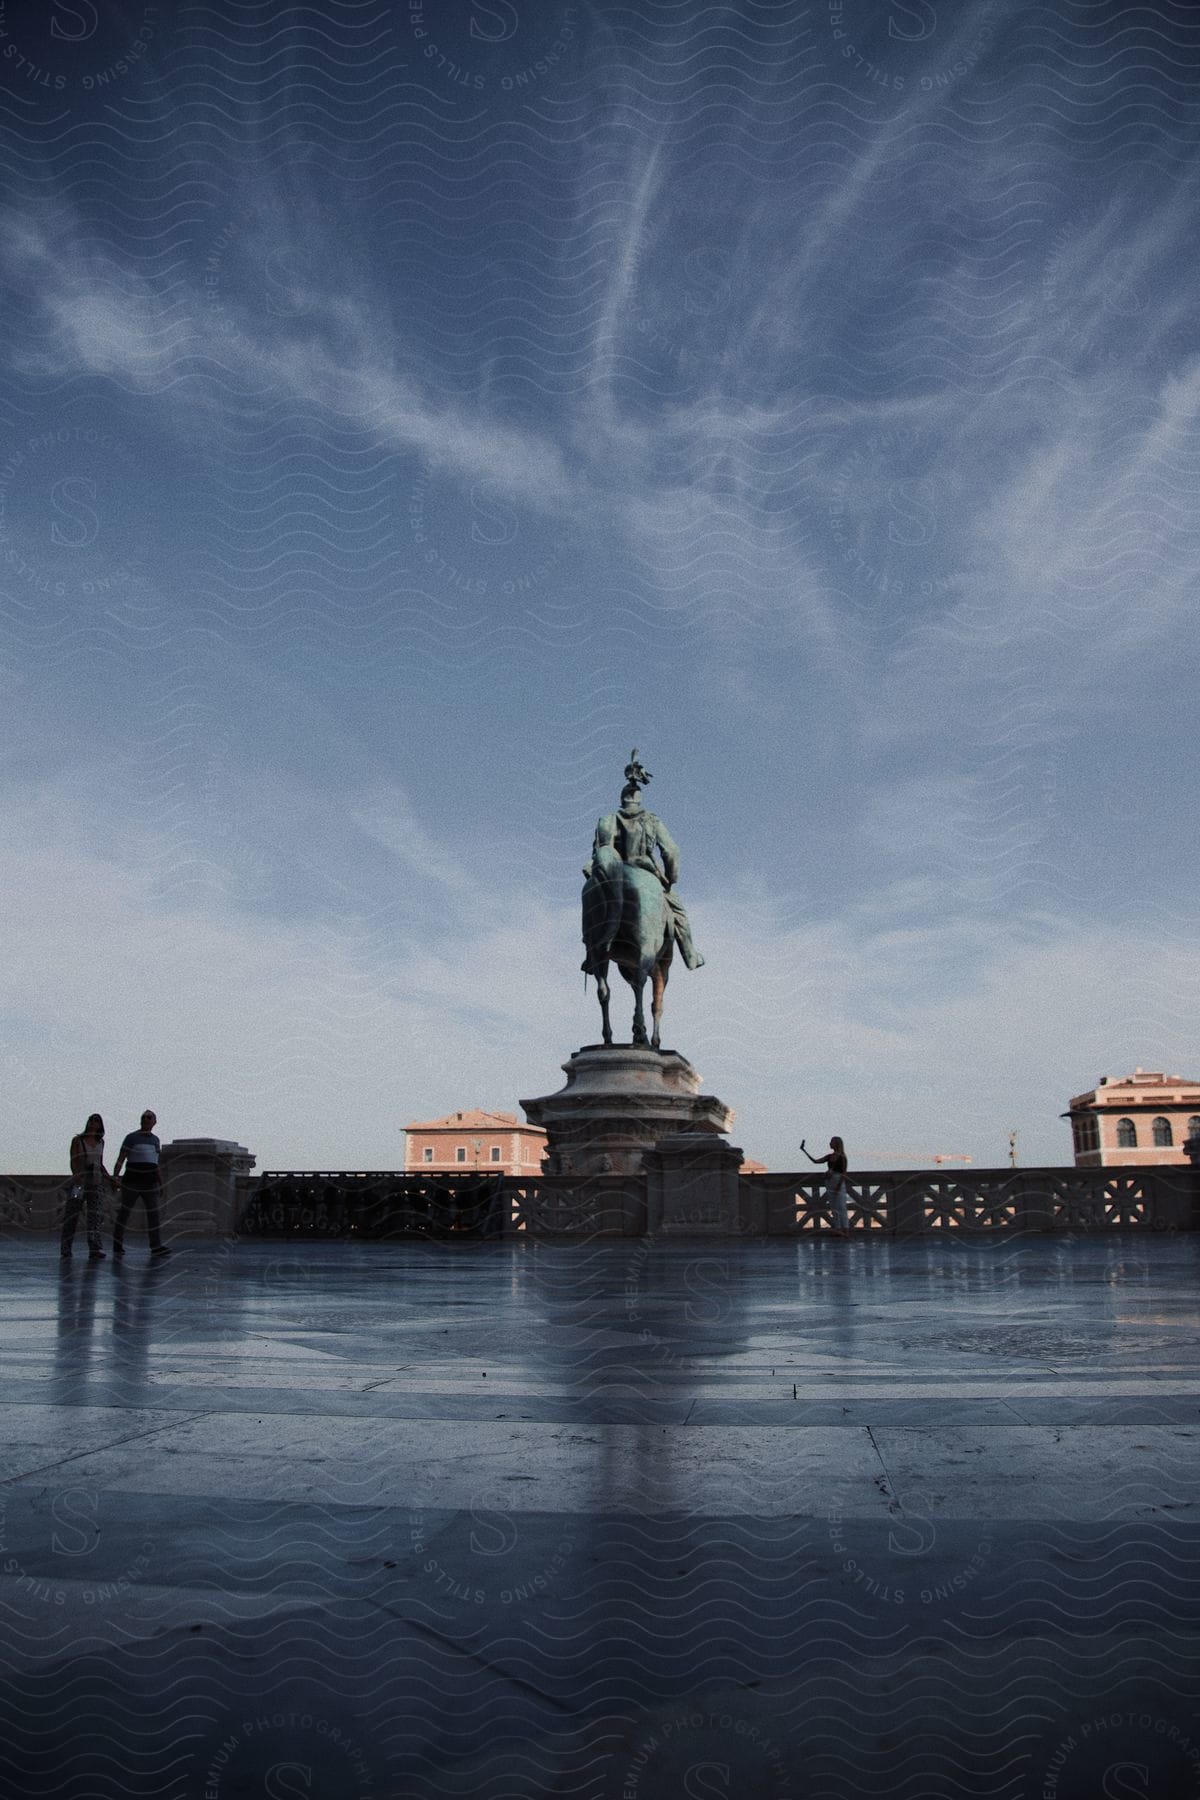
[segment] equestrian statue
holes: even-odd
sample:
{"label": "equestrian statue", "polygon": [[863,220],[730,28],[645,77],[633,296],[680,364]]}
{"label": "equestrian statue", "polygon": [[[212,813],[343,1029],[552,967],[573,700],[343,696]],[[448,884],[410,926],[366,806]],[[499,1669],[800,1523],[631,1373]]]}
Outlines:
{"label": "equestrian statue", "polygon": [[[700,968],[705,960],[694,948],[686,912],[674,891],[679,865],[679,850],[659,818],[643,808],[639,792],[652,778],[640,763],[635,746],[627,767],[618,811],[602,816],[596,826],[591,859],[584,867],[585,882],[582,899],[585,985],[588,974],[596,978],[605,1045],[612,1045],[609,1003],[608,967],[611,959],[635,992],[632,1044],[659,1049],[662,1006],[675,942],[688,969]],[[642,994],[648,978],[652,983],[652,1034],[647,1037]]]}

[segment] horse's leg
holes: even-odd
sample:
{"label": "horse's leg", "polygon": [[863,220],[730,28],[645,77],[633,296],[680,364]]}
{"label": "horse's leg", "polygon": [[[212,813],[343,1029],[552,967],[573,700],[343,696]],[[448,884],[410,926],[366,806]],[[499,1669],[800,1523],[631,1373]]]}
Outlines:
{"label": "horse's leg", "polygon": [[642,990],[646,976],[646,970],[643,962],[636,960],[629,961],[621,960],[618,964],[621,973],[633,992],[634,998],[634,1009],[631,1041],[634,1046],[644,1046],[649,1043],[645,1025]]}
{"label": "horse's leg", "polygon": [[596,981],[602,1016],[602,1040],[605,1045],[612,1045],[612,1034],[609,1009],[610,991],[607,979],[608,964],[606,960],[602,967],[596,970]]}
{"label": "horse's leg", "polygon": [[632,1039],[633,1045],[646,1046],[648,1041],[644,1018],[643,993],[645,974],[639,969],[637,976],[629,976],[634,990],[635,1001]]}
{"label": "horse's leg", "polygon": [[634,997],[634,1011],[631,1041],[633,1045],[646,1045],[648,1041],[645,1025],[642,995],[642,988],[645,978],[645,969],[639,962],[627,960],[623,954],[617,961],[618,970],[633,991]]}
{"label": "horse's leg", "polygon": [[669,960],[661,960],[656,962],[652,971],[652,1007],[653,1029],[651,1040],[652,1047],[657,1050],[661,1047],[660,1042],[661,1020],[664,996],[670,965]]}

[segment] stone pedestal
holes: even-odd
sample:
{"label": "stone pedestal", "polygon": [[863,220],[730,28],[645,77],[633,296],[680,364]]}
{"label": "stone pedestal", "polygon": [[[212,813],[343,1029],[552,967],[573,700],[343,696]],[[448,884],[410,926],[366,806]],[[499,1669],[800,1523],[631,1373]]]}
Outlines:
{"label": "stone pedestal", "polygon": [[527,1118],[548,1132],[547,1173],[591,1175],[639,1173],[647,1153],[670,1133],[706,1128],[710,1135],[724,1132],[732,1120],[733,1112],[713,1096],[700,1093],[701,1078],[681,1054],[630,1045],[592,1046],[581,1048],[563,1066],[568,1082],[556,1094],[520,1101]]}
{"label": "stone pedestal", "polygon": [[175,1140],[161,1147],[161,1165],[163,1185],[163,1227],[168,1241],[175,1236],[226,1236],[234,1233],[239,1213],[238,1178],[248,1174],[257,1160],[246,1148],[232,1141],[197,1138]]}
{"label": "stone pedestal", "polygon": [[729,1144],[717,1131],[700,1129],[668,1134],[644,1159],[647,1185],[647,1233],[658,1236],[733,1236],[754,1230],[758,1221],[743,1215],[760,1204],[751,1192],[744,1198],[739,1171],[745,1152]]}

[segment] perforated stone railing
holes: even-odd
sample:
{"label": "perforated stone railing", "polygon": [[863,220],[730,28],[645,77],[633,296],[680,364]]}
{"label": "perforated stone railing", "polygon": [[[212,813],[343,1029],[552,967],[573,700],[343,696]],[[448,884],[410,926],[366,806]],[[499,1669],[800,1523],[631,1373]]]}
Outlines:
{"label": "perforated stone railing", "polygon": [[[0,1226],[21,1231],[55,1231],[59,1227],[71,1178],[68,1174],[56,1175],[0,1176]],[[107,1190],[102,1197],[102,1212],[106,1217],[111,1211],[111,1200]]]}
{"label": "perforated stone railing", "polygon": [[612,1175],[583,1178],[568,1176],[509,1177],[505,1181],[505,1194],[511,1205],[510,1229],[545,1236],[641,1236],[647,1229],[646,1183],[639,1177]]}
{"label": "perforated stone railing", "polygon": [[[325,1239],[418,1236],[452,1239],[516,1234],[547,1238],[636,1237],[661,1230],[650,1199],[651,1185],[642,1176],[575,1176],[427,1175],[393,1171],[287,1172],[238,1176],[232,1219],[240,1236]],[[855,1237],[920,1235],[946,1232],[1017,1233],[1190,1230],[1200,1228],[1200,1169],[1172,1166],[1090,1170],[1069,1168],[852,1172],[847,1183],[850,1228]],[[730,1235],[816,1237],[833,1229],[822,1174],[780,1172],[734,1178],[735,1205],[726,1217]],[[10,1232],[51,1232],[58,1227],[69,1176],[0,1176],[0,1227]],[[165,1224],[195,1236],[220,1236],[235,1226],[197,1215],[183,1219],[168,1176]],[[704,1221],[711,1211],[692,1171],[679,1219]]]}
{"label": "perforated stone railing", "polygon": [[[656,1227],[648,1215],[647,1184],[640,1176],[452,1177],[429,1178],[382,1173],[302,1174],[269,1174],[244,1182],[245,1191],[255,1196],[245,1210],[241,1230],[248,1235],[330,1237],[433,1236],[517,1234],[568,1239],[642,1235]],[[849,1176],[847,1194],[850,1231],[856,1235],[908,1236],[951,1231],[970,1233],[1190,1229],[1196,1224],[1193,1196],[1200,1192],[1200,1179],[1188,1168],[1100,1170],[1055,1169],[873,1172]],[[823,1175],[773,1173],[741,1177],[737,1234],[770,1237],[820,1235],[834,1228]]]}
{"label": "perforated stone railing", "polygon": [[[1003,1169],[966,1172],[916,1171],[851,1175],[846,1183],[850,1231],[907,1236],[939,1231],[1094,1231],[1121,1228],[1156,1230],[1195,1228],[1198,1179],[1189,1167],[1135,1169]],[[825,1178],[806,1175],[768,1174],[742,1178],[742,1185],[764,1196],[766,1235],[793,1235],[829,1231],[833,1223],[825,1196]]]}
{"label": "perforated stone railing", "polygon": [[414,1235],[437,1237],[497,1235],[503,1228],[506,1206],[502,1176],[425,1176],[391,1172],[267,1172],[242,1184],[246,1199],[238,1221],[238,1234],[249,1237],[344,1238],[380,1239]]}
{"label": "perforated stone railing", "polygon": [[29,1188],[10,1177],[0,1178],[0,1223],[22,1227],[27,1227],[33,1222],[35,1197]]}
{"label": "perforated stone railing", "polygon": [[[1162,1168],[1146,1170],[1071,1171],[1064,1177],[1057,1171],[1048,1171],[1041,1197],[1049,1208],[1051,1228],[1091,1230],[1119,1227],[1178,1228],[1197,1223],[1192,1218],[1192,1197],[1197,1191],[1197,1177],[1191,1169]],[[1071,1177],[1085,1176],[1083,1181]]]}
{"label": "perforated stone railing", "polygon": [[[765,1231],[767,1235],[789,1235],[795,1232],[810,1233],[833,1229],[834,1221],[825,1196],[826,1178],[822,1176],[773,1174],[742,1178],[742,1191],[763,1192],[766,1203]],[[886,1232],[893,1229],[892,1220],[895,1177],[884,1174],[873,1174],[846,1181],[846,1198],[850,1228],[855,1231]]]}

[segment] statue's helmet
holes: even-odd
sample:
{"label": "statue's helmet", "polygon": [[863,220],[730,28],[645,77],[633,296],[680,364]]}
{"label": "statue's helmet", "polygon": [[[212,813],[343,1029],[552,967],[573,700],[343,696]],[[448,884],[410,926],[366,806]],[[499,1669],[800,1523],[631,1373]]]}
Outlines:
{"label": "statue's helmet", "polygon": [[625,785],[622,791],[622,802],[647,784],[652,778],[651,773],[639,761],[636,745],[632,750],[630,760],[624,769]]}

